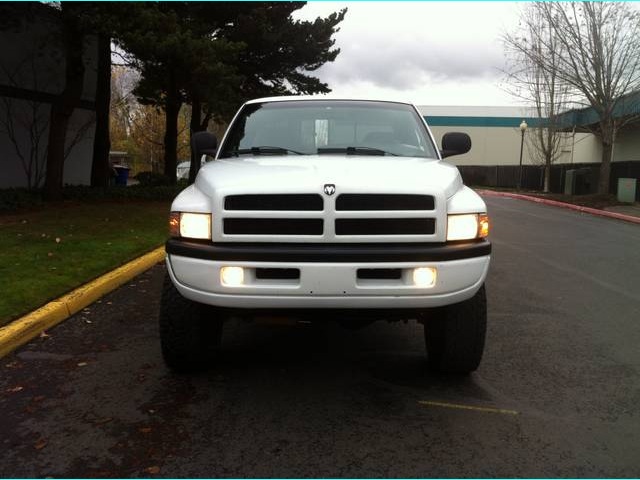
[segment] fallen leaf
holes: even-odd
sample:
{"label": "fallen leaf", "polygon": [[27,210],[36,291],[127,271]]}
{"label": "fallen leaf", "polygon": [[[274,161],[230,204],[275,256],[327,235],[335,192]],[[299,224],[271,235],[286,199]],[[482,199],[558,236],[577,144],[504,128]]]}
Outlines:
{"label": "fallen leaf", "polygon": [[55,243],[60,243],[61,239],[58,237],[56,237],[55,241],[57,242]]}
{"label": "fallen leaf", "polygon": [[52,257],[54,254],[52,252],[48,252],[48,257]]}
{"label": "fallen leaf", "polygon": [[40,450],[43,448],[47,445],[47,441],[43,438],[41,438],[34,444],[34,448],[38,450]]}
{"label": "fallen leaf", "polygon": [[46,234],[43,233],[42,235],[41,233],[41,237],[44,238],[46,237]]}
{"label": "fallen leaf", "polygon": [[150,427],[143,427],[139,429],[139,432],[142,433],[146,434],[151,432],[152,430],[152,428]]}
{"label": "fallen leaf", "polygon": [[40,395],[35,397],[31,400],[34,402],[39,402],[43,401],[46,397],[44,395]]}
{"label": "fallen leaf", "polygon": [[21,386],[17,386],[12,388],[7,389],[7,392],[11,393],[15,393],[20,391],[24,389],[25,388]]}
{"label": "fallen leaf", "polygon": [[83,320],[86,322],[84,323],[91,324],[92,324],[92,321],[87,319]]}
{"label": "fallen leaf", "polygon": [[51,336],[44,331],[40,333],[40,338],[48,338]]}
{"label": "fallen leaf", "polygon": [[155,410],[151,409],[150,410],[149,408],[148,413],[153,414],[155,413]]}
{"label": "fallen leaf", "polygon": [[79,367],[83,367],[89,364],[86,362],[81,362],[76,365]]}
{"label": "fallen leaf", "polygon": [[148,467],[145,471],[150,474],[152,474],[154,475],[159,473],[160,471],[160,467],[158,466],[151,466],[153,467]]}
{"label": "fallen leaf", "polygon": [[106,417],[104,418],[93,421],[95,422],[92,422],[96,425],[102,425],[110,422],[113,420],[112,417]]}

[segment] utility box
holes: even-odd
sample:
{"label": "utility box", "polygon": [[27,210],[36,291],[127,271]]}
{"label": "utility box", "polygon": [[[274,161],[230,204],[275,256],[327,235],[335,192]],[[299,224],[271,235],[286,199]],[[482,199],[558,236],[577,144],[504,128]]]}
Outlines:
{"label": "utility box", "polygon": [[623,202],[630,203],[634,203],[636,198],[636,194],[637,180],[634,178],[619,178],[618,180],[617,197],[618,201]]}
{"label": "utility box", "polygon": [[569,195],[583,195],[591,193],[591,189],[590,168],[582,168],[578,169],[567,170],[565,176],[564,194]]}
{"label": "utility box", "polygon": [[567,170],[565,174],[564,191],[564,195],[574,195],[575,185],[576,170]]}

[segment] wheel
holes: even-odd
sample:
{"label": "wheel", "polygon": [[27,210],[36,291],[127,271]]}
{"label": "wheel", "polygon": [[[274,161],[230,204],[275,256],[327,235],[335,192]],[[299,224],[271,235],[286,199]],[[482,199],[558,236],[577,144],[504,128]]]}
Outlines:
{"label": "wheel", "polygon": [[460,303],[447,306],[438,309],[425,319],[424,330],[429,366],[436,371],[452,373],[469,373],[477,369],[480,363],[484,349],[486,329],[486,294],[484,284],[477,293],[470,299]]}
{"label": "wheel", "polygon": [[162,354],[166,365],[173,370],[180,372],[198,371],[204,368],[211,362],[220,344],[222,333],[223,319],[216,317],[216,308],[194,302],[183,297],[174,286],[167,272],[164,280],[159,317],[159,325]]}

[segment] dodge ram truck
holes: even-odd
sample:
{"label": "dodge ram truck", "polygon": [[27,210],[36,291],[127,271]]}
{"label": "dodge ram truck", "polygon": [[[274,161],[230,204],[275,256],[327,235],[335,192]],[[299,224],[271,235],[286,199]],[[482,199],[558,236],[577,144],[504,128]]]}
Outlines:
{"label": "dodge ram truck", "polygon": [[166,364],[177,372],[200,368],[212,361],[221,340],[223,325],[229,319],[274,315],[320,322],[337,321],[349,326],[362,326],[376,320],[415,320],[423,324],[428,365],[441,372],[468,373],[478,368],[484,348],[487,314],[484,284],[490,261],[489,222],[485,202],[464,184],[457,168],[442,159],[469,151],[472,142],[465,133],[453,132],[443,135],[440,150],[428,126],[414,104],[397,102],[297,96],[256,99],[244,104],[232,120],[221,142],[205,131],[194,135],[192,145],[198,158],[211,157],[200,169],[194,183],[182,191],[172,203],[169,219],[170,237],[166,244],[167,274],[163,289],[159,318],[162,353]]}

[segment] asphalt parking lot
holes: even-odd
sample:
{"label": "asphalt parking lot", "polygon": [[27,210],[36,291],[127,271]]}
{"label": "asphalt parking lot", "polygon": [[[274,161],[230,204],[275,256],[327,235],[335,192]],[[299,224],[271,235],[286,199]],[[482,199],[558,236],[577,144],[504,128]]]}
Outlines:
{"label": "asphalt parking lot", "polygon": [[489,327],[484,360],[478,372],[466,377],[438,376],[426,370],[422,327],[415,323],[378,324],[353,332],[332,324],[323,327],[231,323],[225,331],[220,361],[205,373],[179,376],[168,372],[160,358],[156,320],[164,267],[159,265],[26,346],[0,360],[0,476],[5,477],[151,477],[312,477],[493,477],[638,477],[640,468],[640,226],[506,198],[486,198],[493,221],[493,259],[488,281]]}

